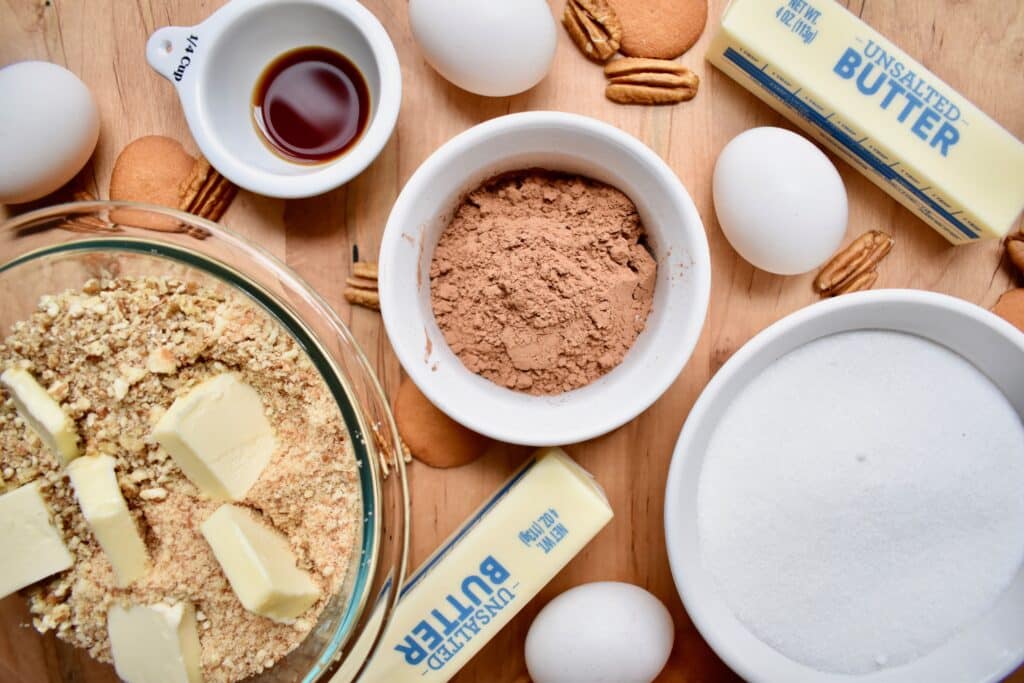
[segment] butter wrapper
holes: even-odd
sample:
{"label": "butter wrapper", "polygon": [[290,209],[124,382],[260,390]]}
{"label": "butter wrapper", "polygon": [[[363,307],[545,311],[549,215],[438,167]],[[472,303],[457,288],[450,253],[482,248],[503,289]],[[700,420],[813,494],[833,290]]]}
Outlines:
{"label": "butter wrapper", "polygon": [[723,14],[721,25],[707,53],[708,60],[828,148],[847,161],[955,245],[1007,235],[1024,208],[1024,145],[954,90],[865,23],[832,0],[733,0]]}
{"label": "butter wrapper", "polygon": [[440,682],[449,680],[555,576],[612,518],[613,513],[598,483],[559,448],[547,448],[534,455],[413,574],[404,587],[394,615],[372,660],[358,680],[362,683]]}

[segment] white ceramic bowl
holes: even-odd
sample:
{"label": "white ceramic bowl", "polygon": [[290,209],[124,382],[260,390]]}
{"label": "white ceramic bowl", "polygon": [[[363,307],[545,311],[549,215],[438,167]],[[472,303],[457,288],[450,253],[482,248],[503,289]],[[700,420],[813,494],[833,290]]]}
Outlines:
{"label": "white ceramic bowl", "polygon": [[[262,195],[291,198],[313,196],[338,187],[362,172],[378,155],[393,133],[401,102],[401,71],[395,49],[381,23],[356,0],[232,0],[198,25],[190,27],[164,27],[154,32],[147,41],[146,54],[149,65],[175,85],[192,135],[211,165],[236,185]],[[341,53],[354,63],[366,80],[372,105],[365,130],[354,146],[335,159],[318,165],[292,162],[272,151],[253,123],[252,93],[262,72],[282,53],[304,46],[323,46]]]}
{"label": "white ceramic bowl", "polygon": [[994,314],[967,302],[940,294],[910,290],[881,290],[844,296],[807,307],[772,325],[748,342],[722,367],[702,393],[686,421],[675,450],[666,487],[665,526],[668,553],[674,579],[689,616],[707,642],[734,671],[750,682],[811,683],[919,683],[976,683],[1000,680],[1024,660],[1024,566],[1017,574],[1010,587],[988,613],[930,653],[906,665],[859,676],[822,673],[787,658],[754,636],[735,616],[719,594],[712,579],[702,566],[697,523],[697,492],[707,444],[723,412],[747,383],[781,356],[813,340],[828,335],[857,329],[888,329],[915,334],[943,345],[969,360],[999,386],[1015,409],[1024,416],[1024,335]]}
{"label": "white ceramic bowl", "polygon": [[[591,438],[622,425],[651,405],[673,382],[691,355],[704,323],[710,291],[710,262],[704,227],[690,197],[672,170],[648,146],[613,126],[583,116],[553,112],[531,112],[501,117],[478,125],[447,142],[422,164],[402,191],[390,214],[380,252],[380,293],[383,316],[390,341],[407,374],[434,404],[464,426],[502,441],[527,445],[567,444]],[[645,329],[620,365],[588,386],[555,396],[534,396],[504,388],[466,369],[449,348],[434,319],[430,302],[429,267],[437,241],[463,196],[488,178],[503,172],[534,167],[582,174],[620,188],[636,204],[659,267],[653,307]]]}

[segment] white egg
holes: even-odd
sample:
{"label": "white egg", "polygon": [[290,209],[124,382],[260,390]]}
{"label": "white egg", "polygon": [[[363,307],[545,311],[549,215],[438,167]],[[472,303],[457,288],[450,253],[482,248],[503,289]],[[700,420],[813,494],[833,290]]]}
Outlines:
{"label": "white egg", "polygon": [[16,203],[34,200],[56,190],[75,176],[87,162],[95,147],[99,132],[99,117],[96,104],[89,90],[79,78],[63,67],[48,62],[27,61],[13,64],[0,69],[0,153],[0,203]]}
{"label": "white egg", "polygon": [[802,136],[781,128],[761,127],[745,131],[729,142],[719,155],[714,171],[713,184],[714,205],[719,222],[727,239],[742,257],[762,270],[785,275],[804,273],[822,265],[839,247],[846,230],[848,211],[845,187],[835,167],[822,151]]}
{"label": "white egg", "polygon": [[544,78],[550,68],[556,49],[556,26],[547,2],[543,0],[514,0],[510,2],[498,2],[494,0],[409,0],[408,10],[412,32],[428,62],[445,78],[460,88],[485,96],[508,96],[527,90]]}
{"label": "white egg", "polygon": [[556,597],[541,610],[531,625],[526,639],[525,652],[527,666],[534,683],[650,683],[666,665],[674,639],[674,626],[668,610],[654,595],[632,584],[617,582],[595,582],[573,588]]}

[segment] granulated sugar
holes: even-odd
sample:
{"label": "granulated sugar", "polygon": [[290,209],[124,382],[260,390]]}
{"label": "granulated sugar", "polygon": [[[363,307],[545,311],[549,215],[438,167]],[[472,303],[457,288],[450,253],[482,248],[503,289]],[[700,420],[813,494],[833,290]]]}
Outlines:
{"label": "granulated sugar", "polygon": [[986,612],[1012,580],[1024,558],[1024,426],[1006,399],[991,381],[957,354],[924,339],[894,332],[856,331],[819,339],[783,357],[754,379],[729,406],[710,441],[699,485],[698,508],[702,560],[728,605],[753,633],[786,656],[822,671],[854,674],[901,665],[928,653]]}

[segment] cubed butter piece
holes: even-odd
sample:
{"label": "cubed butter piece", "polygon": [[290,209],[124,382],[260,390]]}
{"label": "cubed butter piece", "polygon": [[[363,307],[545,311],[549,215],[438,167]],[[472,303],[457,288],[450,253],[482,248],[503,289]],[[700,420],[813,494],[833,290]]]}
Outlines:
{"label": "cubed butter piece", "polygon": [[179,603],[172,606],[161,604],[127,607],[115,605],[108,610],[107,623],[115,669],[119,677],[128,683],[201,683],[200,658],[200,645],[196,623],[194,605]]}
{"label": "cubed butter piece", "polygon": [[155,427],[153,436],[171,456],[189,479],[205,494],[217,500],[240,500],[257,480],[270,459],[276,447],[274,432],[265,414],[261,400],[256,391],[233,373],[224,373],[199,384],[186,394],[177,398]]}
{"label": "cubed butter piece", "polygon": [[201,530],[240,601],[246,609],[279,622],[290,620],[303,613],[317,601],[321,592],[307,572],[300,569],[285,536],[259,521],[247,508],[226,504],[216,510],[201,526]]}
{"label": "cubed butter piece", "polygon": [[143,576],[150,566],[146,548],[122,495],[115,473],[115,459],[107,455],[81,457],[71,462],[67,469],[70,480],[83,515],[113,568],[119,586],[126,587]]}
{"label": "cubed butter piece", "polygon": [[64,411],[59,404],[35,379],[26,369],[8,369],[0,377],[0,381],[10,393],[19,414],[50,450],[62,465],[66,465],[80,454],[78,445],[79,439],[76,427],[73,421]]}
{"label": "cubed butter piece", "polygon": [[32,482],[0,496],[0,574],[0,599],[53,574],[70,568],[74,560],[50,518],[49,512],[40,492],[38,482]]}

